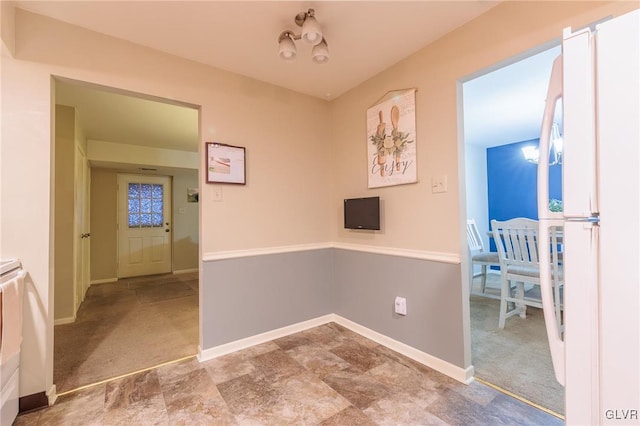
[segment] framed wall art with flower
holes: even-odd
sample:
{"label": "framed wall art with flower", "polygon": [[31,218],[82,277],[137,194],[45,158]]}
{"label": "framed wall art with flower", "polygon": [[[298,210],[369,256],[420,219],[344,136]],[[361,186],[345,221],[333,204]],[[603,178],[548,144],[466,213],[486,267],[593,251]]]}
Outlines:
{"label": "framed wall art with flower", "polygon": [[417,182],[415,94],[416,88],[388,92],[375,104],[367,110],[367,137],[368,187],[373,188],[413,183]]}

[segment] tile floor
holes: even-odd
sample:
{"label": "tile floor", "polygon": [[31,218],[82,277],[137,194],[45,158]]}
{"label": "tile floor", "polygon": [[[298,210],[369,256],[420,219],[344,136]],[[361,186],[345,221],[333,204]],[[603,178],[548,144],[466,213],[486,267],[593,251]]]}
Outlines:
{"label": "tile floor", "polygon": [[561,425],[561,420],[477,382],[467,385],[460,383],[334,323],[330,323],[201,363],[191,358],[61,396],[53,407],[18,416],[14,425],[282,425],[447,425]]}

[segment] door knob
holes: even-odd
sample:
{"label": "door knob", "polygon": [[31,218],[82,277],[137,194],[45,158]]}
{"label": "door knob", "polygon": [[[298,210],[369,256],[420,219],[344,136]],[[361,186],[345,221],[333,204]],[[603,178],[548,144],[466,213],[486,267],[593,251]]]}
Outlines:
{"label": "door knob", "polygon": [[170,229],[165,229],[165,232],[168,232],[166,233],[170,232]]}

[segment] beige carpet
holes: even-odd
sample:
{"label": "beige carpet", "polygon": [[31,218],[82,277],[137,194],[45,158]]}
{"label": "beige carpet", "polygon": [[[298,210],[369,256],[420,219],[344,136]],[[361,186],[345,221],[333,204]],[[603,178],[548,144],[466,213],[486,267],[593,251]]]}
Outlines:
{"label": "beige carpet", "polygon": [[113,283],[93,285],[89,288],[85,301],[81,304],[75,323],[55,326],[54,335],[54,382],[58,393],[177,359],[196,354],[198,341],[198,273],[163,275],[123,279]]}
{"label": "beige carpet", "polygon": [[[564,389],[555,379],[546,334],[542,310],[528,307],[526,320],[516,316],[507,319],[504,330],[498,329],[499,301],[480,296],[471,295],[470,301],[472,352],[472,362],[477,377],[512,392],[559,414],[564,414]],[[491,276],[487,284],[491,287],[488,292],[499,295],[499,274]],[[474,280],[474,290],[479,291],[479,279]]]}

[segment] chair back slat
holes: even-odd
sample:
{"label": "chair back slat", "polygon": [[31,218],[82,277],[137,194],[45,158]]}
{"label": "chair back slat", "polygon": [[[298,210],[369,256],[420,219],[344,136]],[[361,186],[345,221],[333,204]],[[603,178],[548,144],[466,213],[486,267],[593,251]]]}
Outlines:
{"label": "chair back slat", "polygon": [[472,252],[478,251],[482,252],[484,249],[481,237],[474,219],[467,219],[467,237],[469,249]]}
{"label": "chair back slat", "polygon": [[506,221],[500,221],[492,220],[492,228],[496,244],[500,257],[506,260],[508,264],[517,266],[530,267],[537,267],[539,263],[539,255],[537,239],[537,221],[524,218],[519,218]]}

